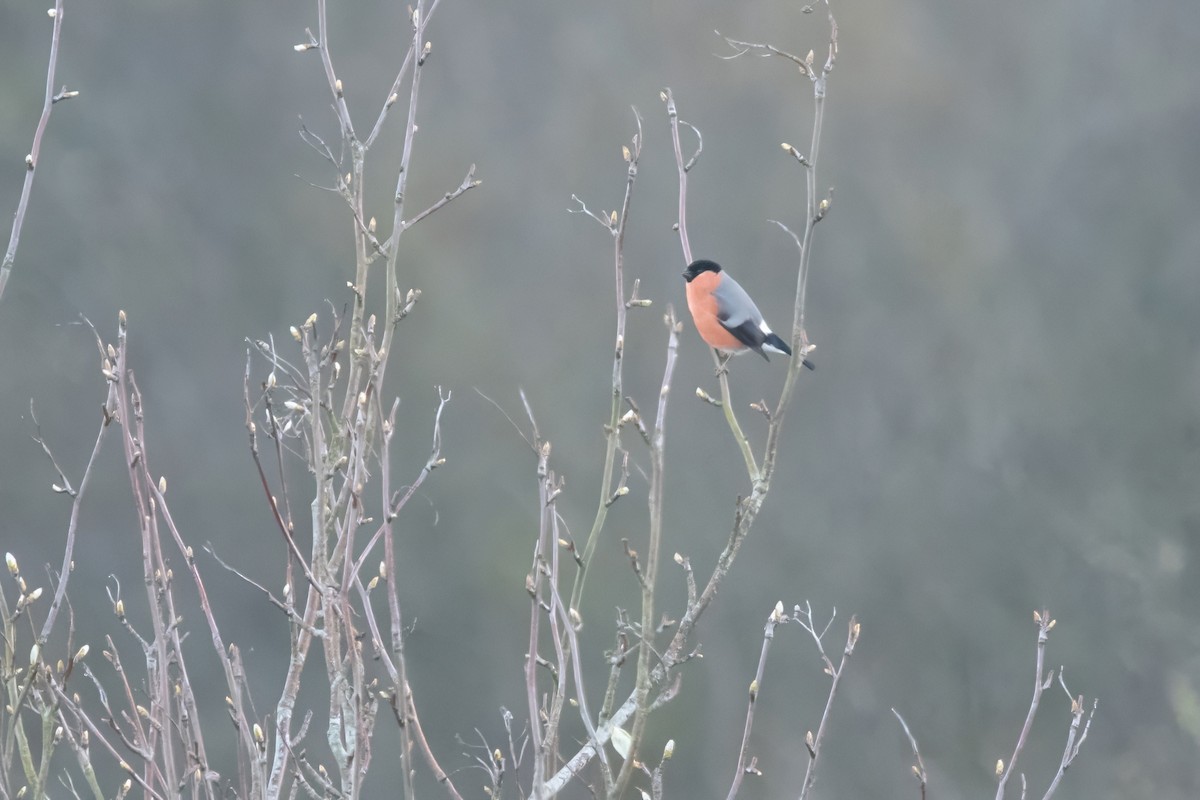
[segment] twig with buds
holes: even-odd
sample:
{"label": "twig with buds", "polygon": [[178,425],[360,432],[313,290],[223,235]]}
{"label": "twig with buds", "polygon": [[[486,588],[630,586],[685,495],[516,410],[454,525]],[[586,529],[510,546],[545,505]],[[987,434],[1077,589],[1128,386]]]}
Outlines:
{"label": "twig with buds", "polygon": [[746,717],[743,735],[733,781],[727,795],[727,800],[732,800],[736,797],[746,774],[760,774],[757,765],[757,759],[749,756],[749,741],[758,697],[763,685],[766,661],[777,625],[786,623],[789,619],[785,614],[782,602],[778,602],[768,617],[764,630],[763,641],[759,660],[754,679],[750,683]]}
{"label": "twig with buds", "polygon": [[[1035,665],[1035,680],[1030,707],[1011,756],[1007,764],[999,759],[996,764],[997,787],[996,800],[1003,800],[1008,782],[1015,772],[1018,759],[1026,744],[1045,689],[1049,688],[1054,680],[1054,670],[1044,671],[1045,653],[1050,631],[1057,625],[1047,609],[1034,610],[1033,617],[1038,630]],[[1071,702],[1072,721],[1065,750],[1058,770],[1042,800],[1049,800],[1059,785],[1067,769],[1076,757],[1083,742],[1086,738],[1098,703],[1094,700],[1089,714],[1082,695],[1076,698],[1067,688],[1060,669],[1059,681]],[[1022,787],[1021,797],[1025,796],[1025,776],[1021,773]],[[1082,722],[1087,712],[1086,723]]]}
{"label": "twig with buds", "polygon": [[58,92],[54,90],[56,70],[63,19],[63,0],[55,0],[55,6],[47,11],[52,21],[51,40],[43,108],[35,132],[30,152],[25,158],[26,170],[22,189],[13,221],[9,242],[0,265],[0,298],[1,300],[14,264],[21,232],[29,203],[35,171],[39,163],[41,146],[53,105],[59,101],[76,97],[80,92],[67,90],[65,86]]}
{"label": "twig with buds", "polygon": [[919,785],[920,796],[921,800],[925,800],[928,780],[927,772],[915,737],[911,732],[907,723],[896,709],[892,707],[893,712],[903,729],[912,749],[915,761],[912,767],[912,771]]}

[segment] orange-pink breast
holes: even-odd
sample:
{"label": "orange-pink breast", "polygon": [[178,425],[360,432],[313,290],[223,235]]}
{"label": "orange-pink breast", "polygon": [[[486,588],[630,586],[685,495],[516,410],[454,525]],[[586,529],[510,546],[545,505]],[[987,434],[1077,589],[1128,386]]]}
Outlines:
{"label": "orange-pink breast", "polygon": [[713,292],[722,279],[721,273],[703,272],[686,284],[686,295],[689,309],[698,332],[704,341],[711,347],[723,350],[734,351],[744,349],[745,345],[722,326],[718,317],[718,304]]}

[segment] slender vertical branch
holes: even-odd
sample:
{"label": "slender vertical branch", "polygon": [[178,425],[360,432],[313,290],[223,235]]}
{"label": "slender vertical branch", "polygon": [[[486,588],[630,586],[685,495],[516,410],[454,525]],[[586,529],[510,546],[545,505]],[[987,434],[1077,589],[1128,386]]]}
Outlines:
{"label": "slender vertical branch", "polygon": [[1032,725],[1040,704],[1042,694],[1052,678],[1044,674],[1045,652],[1049,632],[1055,624],[1048,610],[1034,611],[1034,617],[1038,630],[1035,665],[1035,679],[1031,703],[1013,751],[1006,765],[1000,764],[1000,771],[995,800],[1003,800],[1008,781],[1015,771],[1018,759],[1027,742]]}
{"label": "slender vertical branch", "polygon": [[762,480],[762,473],[759,468],[749,439],[743,430],[734,410],[734,405],[728,379],[728,372],[725,365],[715,349],[711,351],[718,373],[722,399],[722,409],[728,425],[739,447],[745,463],[751,485],[756,485]]}
{"label": "slender vertical branch", "polygon": [[651,448],[651,475],[648,502],[650,523],[649,536],[641,583],[642,595],[641,635],[642,639],[638,653],[634,719],[630,733],[629,757],[623,764],[615,785],[609,796],[614,799],[622,795],[632,773],[650,709],[650,690],[654,681],[651,671],[652,656],[654,650],[652,637],[656,622],[654,596],[662,538],[665,460],[665,425],[671,384],[678,351],[678,335],[682,327],[676,320],[673,310],[669,309],[665,319],[669,331],[666,363],[659,395]]}
{"label": "slender vertical branch", "polygon": [[861,631],[861,625],[853,615],[849,620],[847,637],[840,661],[836,666],[826,653],[822,643],[823,632],[818,634],[813,623],[811,607],[804,613],[797,607],[793,618],[798,620],[814,639],[825,666],[825,673],[831,676],[831,682],[826,702],[815,736],[811,730],[807,732],[805,742],[809,757],[799,798],[805,800],[815,783],[817,767],[838,687],[848,660],[853,653]]}
{"label": "slender vertical branch", "polygon": [[550,442],[539,440],[534,422],[534,439],[538,457],[537,472],[539,491],[539,530],[530,574],[527,578],[527,590],[531,597],[529,632],[529,646],[525,662],[526,693],[529,713],[531,741],[533,749],[533,770],[532,787],[534,800],[542,800],[544,779],[547,756],[537,675],[539,657],[538,648],[543,600],[541,596],[544,573],[541,564],[546,549],[549,532],[547,509],[549,502],[549,474],[548,461],[551,450]]}
{"label": "slender vertical branch", "polygon": [[417,131],[416,117],[423,70],[426,59],[424,55],[424,36],[427,23],[426,4],[423,0],[418,1],[413,11],[411,21],[413,30],[410,50],[415,56],[409,95],[408,113],[400,165],[398,171],[394,199],[393,231],[387,243],[385,302],[386,306],[385,321],[380,347],[384,357],[379,369],[380,384],[386,371],[387,358],[391,353],[391,345],[402,297],[399,287],[397,270],[400,238],[405,229],[404,216],[407,183],[411,167],[414,142]]}
{"label": "slender vertical branch", "polygon": [[1067,769],[1072,764],[1088,735],[1092,721],[1099,702],[1093,699],[1091,710],[1087,711],[1083,696],[1073,696],[1067,687],[1063,676],[1064,668],[1059,666],[1059,682],[1071,702],[1071,710],[1072,718],[1066,743],[1059,767],[1046,792],[1043,796],[1043,800],[1050,800],[1064,777]]}
{"label": "slender vertical branch", "polygon": [[[441,460],[441,417],[451,395],[442,392],[439,386],[439,404],[435,417],[430,455],[420,474],[398,505],[393,506],[390,479],[390,443],[395,431],[395,419],[399,401],[394,401],[389,415],[383,426],[383,446],[381,456],[381,490],[385,511],[384,523],[381,529],[384,541],[384,558],[387,600],[389,614],[391,662],[394,666],[392,697],[399,714],[400,760],[404,798],[415,797],[411,759],[412,732],[410,728],[415,727],[415,703],[411,700],[404,646],[404,633],[399,599],[393,521],[400,508]],[[363,555],[373,550],[373,544],[368,544]],[[453,783],[446,782],[453,792]],[[437,771],[436,761],[430,761]]]}
{"label": "slender vertical branch", "polygon": [[915,761],[912,771],[919,785],[920,796],[921,800],[925,800],[928,778],[926,769],[919,748],[917,741],[906,722],[896,709],[892,708],[893,712],[903,729],[912,749]]}
{"label": "slender vertical branch", "polygon": [[62,0],[55,0],[54,8],[50,11],[52,18],[52,31],[43,108],[35,132],[30,152],[26,158],[26,172],[6,251],[0,264],[0,299],[1,301],[14,264],[19,241],[31,194],[34,177],[39,161],[43,139],[53,106],[58,100],[69,99],[78,95],[78,91],[68,91],[64,89],[56,95],[54,88],[64,11]]}
{"label": "slender vertical branch", "polygon": [[734,776],[726,800],[734,800],[740,788],[746,774],[757,771],[754,759],[749,758],[749,742],[758,696],[762,689],[767,658],[775,633],[776,626],[787,621],[781,601],[772,611],[764,628],[763,640],[755,676],[750,685],[746,716],[742,740]]}
{"label": "slender vertical branch", "polygon": [[685,265],[692,263],[692,252],[687,231],[687,217],[686,213],[687,199],[687,174],[699,153],[699,149],[691,161],[685,164],[683,160],[678,126],[680,121],[674,99],[670,88],[664,88],[659,96],[666,104],[670,127],[673,146],[678,166],[678,181],[679,185],[678,200],[678,215],[677,226],[683,253],[683,260]]}
{"label": "slender vertical branch", "polygon": [[[613,236],[613,256],[615,289],[616,327],[612,373],[609,419],[606,426],[606,446],[598,506],[582,555],[582,568],[576,575],[570,598],[569,608],[579,610],[588,569],[607,517],[607,512],[614,500],[612,483],[616,453],[620,446],[620,411],[623,394],[623,372],[628,301],[625,294],[624,261],[624,243],[643,140],[641,116],[634,109],[637,131],[632,141],[632,148],[626,149],[627,173],[624,196],[621,209],[614,222],[611,217],[606,220],[594,215],[597,220],[608,227]],[[588,213],[586,207],[580,202],[581,210]]]}
{"label": "slender vertical branch", "polygon": [[[82,502],[90,483],[93,467],[97,460],[103,442],[116,409],[116,381],[109,379],[107,393],[103,408],[103,418],[91,453],[78,488],[74,493],[68,526],[63,558],[53,599],[38,636],[38,643],[43,646],[47,643],[52,632],[59,612],[65,599],[74,556],[74,551]],[[99,337],[91,323],[85,319],[86,323],[96,337],[98,346],[100,345]],[[99,346],[102,364],[106,361],[104,349]],[[109,363],[108,374],[113,374]]]}

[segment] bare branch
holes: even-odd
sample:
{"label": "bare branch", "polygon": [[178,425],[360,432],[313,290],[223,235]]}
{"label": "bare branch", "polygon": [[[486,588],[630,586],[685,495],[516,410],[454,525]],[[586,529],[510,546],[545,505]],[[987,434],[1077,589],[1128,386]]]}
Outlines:
{"label": "bare branch", "polygon": [[611,212],[606,220],[588,209],[585,203],[573,194],[572,198],[581,206],[579,210],[609,228],[613,236],[613,258],[616,323],[612,370],[609,417],[605,426],[606,437],[604,463],[602,472],[599,503],[581,555],[582,569],[577,573],[570,596],[569,608],[579,611],[588,570],[607,518],[607,512],[624,481],[614,490],[613,477],[616,454],[620,447],[620,410],[623,393],[623,379],[627,314],[628,307],[625,292],[624,245],[635,184],[637,178],[644,138],[640,114],[633,109],[636,131],[628,146],[622,145],[622,153],[626,166],[626,176],[624,194],[620,212]]}
{"label": "bare branch", "polygon": [[1049,681],[1044,671],[1045,650],[1049,631],[1053,626],[1055,621],[1051,618],[1048,610],[1034,611],[1034,620],[1038,627],[1038,637],[1036,650],[1034,687],[1030,706],[1012,754],[1006,765],[1001,762],[998,766],[999,778],[995,800],[1003,800],[1007,782],[1014,773],[1019,756],[1025,746],[1040,704],[1041,696]]}
{"label": "bare branch", "polygon": [[1,300],[14,264],[20,237],[30,198],[35,172],[40,160],[40,150],[53,105],[59,100],[77,96],[79,92],[68,92],[65,87],[58,94],[54,92],[55,78],[63,20],[63,0],[55,0],[54,8],[49,11],[52,21],[52,31],[43,108],[35,132],[30,151],[25,160],[26,170],[23,186],[14,217],[8,245],[0,265],[0,298]]}
{"label": "bare branch", "polygon": [[480,185],[483,181],[474,179],[475,169],[475,164],[471,164],[463,181],[455,190],[448,192],[434,204],[403,223],[402,229],[406,230],[427,217],[463,194],[467,191]]}
{"label": "bare branch", "polygon": [[826,702],[815,736],[811,730],[806,733],[805,742],[809,758],[800,795],[800,800],[806,798],[815,782],[816,772],[836,693],[846,665],[855,648],[861,632],[861,625],[853,614],[849,620],[847,637],[839,663],[835,666],[823,647],[822,639],[832,622],[832,614],[829,622],[820,634],[816,633],[810,606],[806,603],[806,611],[802,612],[797,605],[792,615],[811,635],[825,664],[825,672],[832,678]]}
{"label": "bare branch", "polygon": [[775,628],[778,624],[785,623],[789,619],[785,616],[782,602],[779,602],[769,615],[765,626],[762,646],[755,676],[749,687],[749,696],[744,730],[734,777],[726,800],[734,800],[746,774],[757,774],[756,759],[749,758],[749,740],[754,718],[754,714],[759,693],[762,689],[767,656],[775,634]]}
{"label": "bare branch", "polygon": [[917,741],[906,722],[897,710],[893,707],[891,710],[901,725],[913,751],[915,763],[911,769],[919,784],[920,796],[921,800],[926,800],[927,773],[919,749]]}

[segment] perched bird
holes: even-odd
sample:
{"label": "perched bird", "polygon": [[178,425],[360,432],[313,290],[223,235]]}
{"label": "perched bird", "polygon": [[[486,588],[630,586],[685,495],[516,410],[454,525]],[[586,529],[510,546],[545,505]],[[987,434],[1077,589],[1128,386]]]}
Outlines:
{"label": "perched bird", "polygon": [[[687,303],[697,330],[706,343],[723,354],[736,354],[750,349],[769,361],[766,350],[790,356],[793,352],[787,343],[772,331],[754,302],[744,289],[715,262],[708,260],[696,260],[682,273],[686,283]],[[803,364],[811,370],[815,367],[806,359]]]}

